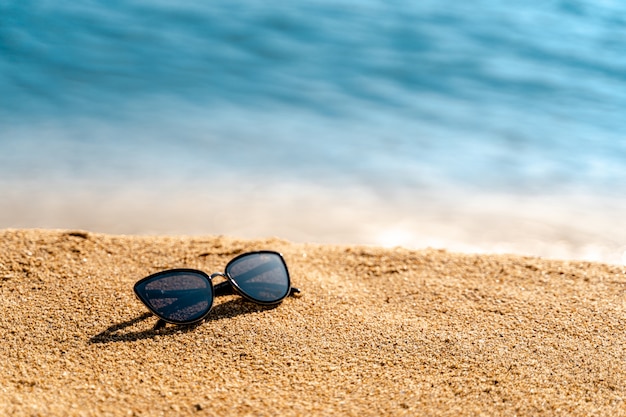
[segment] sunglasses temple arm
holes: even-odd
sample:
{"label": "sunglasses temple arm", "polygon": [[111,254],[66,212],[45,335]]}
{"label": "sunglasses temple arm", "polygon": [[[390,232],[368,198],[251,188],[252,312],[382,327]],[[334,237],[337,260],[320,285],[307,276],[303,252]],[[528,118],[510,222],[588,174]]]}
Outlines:
{"label": "sunglasses temple arm", "polygon": [[[217,284],[213,287],[214,292],[214,296],[218,296],[231,295],[236,294],[232,286],[229,281],[225,281]],[[289,295],[292,296],[301,292],[299,288],[292,287]]]}
{"label": "sunglasses temple arm", "polygon": [[[218,284],[213,287],[214,292],[214,296],[218,296],[229,295],[234,294],[234,291],[229,281],[225,281]],[[159,330],[166,327],[167,323],[162,319],[159,318],[154,327],[153,330]]]}
{"label": "sunglasses temple arm", "polygon": [[213,289],[214,293],[214,296],[218,296],[231,295],[235,294],[234,290],[232,286],[229,281],[225,281],[218,284],[214,285]]}
{"label": "sunglasses temple arm", "polygon": [[[214,296],[232,295],[234,292],[233,288],[229,281],[224,281],[214,286]],[[153,329],[154,330],[159,330],[165,327],[167,323],[162,319],[159,318]],[[300,289],[293,287],[290,290],[290,296],[294,296],[301,293]]]}

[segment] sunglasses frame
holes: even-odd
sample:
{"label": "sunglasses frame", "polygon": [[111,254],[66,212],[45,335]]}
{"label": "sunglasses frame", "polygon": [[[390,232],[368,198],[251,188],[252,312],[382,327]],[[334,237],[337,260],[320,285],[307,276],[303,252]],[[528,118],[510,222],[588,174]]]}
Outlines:
{"label": "sunglasses frame", "polygon": [[[215,297],[234,294],[239,295],[243,298],[254,303],[267,306],[280,304],[285,298],[301,292],[300,290],[291,286],[291,279],[287,265],[281,253],[269,250],[259,250],[240,254],[228,262],[223,273],[217,272],[210,275],[200,270],[189,268],[177,268],[156,272],[136,282],[133,287],[134,292],[136,296],[159,320],[156,325],[155,329],[162,327],[167,323],[182,325],[194,324],[205,320],[212,310]],[[148,301],[144,299],[137,289],[139,285],[162,275],[173,273],[184,273],[197,274],[208,281],[212,296],[210,304],[206,312],[198,318],[191,320],[176,321],[163,317],[151,307]],[[284,296],[274,301],[268,302],[255,299],[244,292],[228,272],[230,266],[234,263],[242,258],[254,255],[262,255],[265,254],[276,255],[280,260],[284,268],[287,279],[287,290]],[[213,279],[217,277],[222,277],[227,280],[214,285]]]}

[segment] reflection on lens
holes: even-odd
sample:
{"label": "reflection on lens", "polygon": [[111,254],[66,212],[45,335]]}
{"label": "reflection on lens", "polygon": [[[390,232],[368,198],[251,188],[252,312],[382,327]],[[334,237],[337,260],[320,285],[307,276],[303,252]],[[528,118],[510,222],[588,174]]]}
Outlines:
{"label": "reflection on lens", "polygon": [[282,258],[279,254],[262,252],[245,255],[234,260],[227,266],[226,271],[227,275],[233,280],[238,288],[242,293],[255,301],[263,303],[276,303],[280,301],[288,295],[290,284],[287,268]]}
{"label": "reflection on lens", "polygon": [[197,272],[183,271],[165,271],[138,283],[135,288],[136,293],[151,309],[167,321],[178,323],[187,323],[195,321],[201,318],[210,310],[213,299],[212,287],[208,278]]}

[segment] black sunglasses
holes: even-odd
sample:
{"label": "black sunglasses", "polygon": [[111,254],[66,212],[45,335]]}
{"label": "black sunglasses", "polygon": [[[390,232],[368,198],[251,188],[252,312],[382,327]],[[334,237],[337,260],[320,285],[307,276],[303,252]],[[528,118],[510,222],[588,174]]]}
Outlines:
{"label": "black sunglasses", "polygon": [[[292,288],[287,266],[281,254],[273,251],[257,251],[242,254],[231,260],[227,265],[224,273],[215,273],[210,276],[201,271],[193,269],[174,269],[158,272],[140,280],[134,286],[134,293],[159,320],[154,329],[162,328],[166,323],[181,324],[190,324],[198,322],[206,318],[212,308],[214,297],[222,295],[238,294],[250,301],[263,305],[276,305],[288,296],[301,292],[296,288]],[[212,280],[216,277],[223,277],[228,280],[214,286]]]}

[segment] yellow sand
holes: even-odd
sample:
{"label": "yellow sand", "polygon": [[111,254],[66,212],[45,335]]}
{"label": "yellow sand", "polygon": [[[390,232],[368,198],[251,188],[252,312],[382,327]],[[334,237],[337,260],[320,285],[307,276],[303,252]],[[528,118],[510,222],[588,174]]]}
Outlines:
{"label": "yellow sand", "polygon": [[[440,251],[295,244],[276,239],[250,241],[221,237],[154,237],[114,236],[80,232],[32,230],[0,230],[0,415],[116,416],[149,415],[239,416],[340,415],[368,416],[393,415],[527,415],[626,415],[626,275],[624,267],[578,262],[564,262],[514,256],[461,255]],[[208,321],[193,327],[170,326],[158,332],[152,330],[156,320],[134,296],[131,288],[137,280],[153,272],[174,267],[189,267],[211,272],[222,271],[228,260],[241,252],[268,248],[284,253],[294,284],[302,290],[302,297],[290,298],[274,309],[258,307],[235,296],[218,298]]]}

